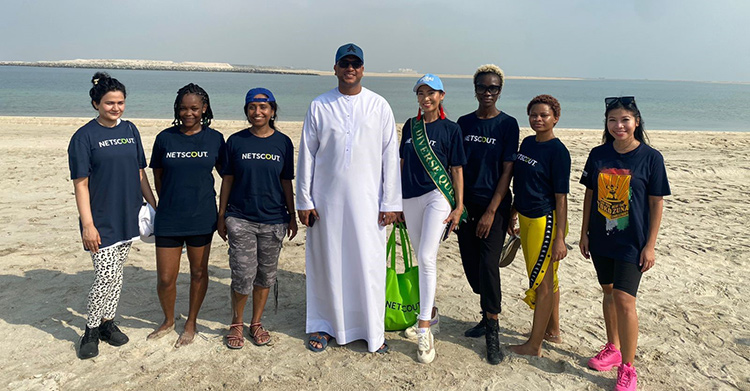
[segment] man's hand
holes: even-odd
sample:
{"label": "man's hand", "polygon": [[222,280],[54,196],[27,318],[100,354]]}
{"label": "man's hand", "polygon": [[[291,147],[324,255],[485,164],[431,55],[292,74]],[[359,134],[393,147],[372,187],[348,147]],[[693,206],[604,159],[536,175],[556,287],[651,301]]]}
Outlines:
{"label": "man's hand", "polygon": [[382,226],[387,226],[394,223],[397,219],[401,213],[402,212],[379,212],[379,214],[378,223]]}
{"label": "man's hand", "polygon": [[310,227],[309,220],[310,216],[313,216],[315,220],[319,220],[320,218],[318,214],[316,209],[310,209],[308,210],[298,210],[298,214],[300,222],[304,225],[308,227]]}

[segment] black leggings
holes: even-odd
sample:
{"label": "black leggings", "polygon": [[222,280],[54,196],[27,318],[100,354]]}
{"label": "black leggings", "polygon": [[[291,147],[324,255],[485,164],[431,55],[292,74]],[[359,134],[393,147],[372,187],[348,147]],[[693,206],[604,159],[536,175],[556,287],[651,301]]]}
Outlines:
{"label": "black leggings", "polygon": [[595,255],[592,254],[593,263],[597,273],[597,277],[600,285],[608,285],[612,284],[613,288],[627,293],[635,297],[637,293],[642,275],[640,268],[636,263],[633,263]]}
{"label": "black leggings", "polygon": [[487,238],[479,238],[476,234],[477,224],[486,209],[487,205],[482,205],[471,203],[465,203],[469,216],[469,220],[461,225],[457,235],[463,267],[468,281],[474,292],[480,295],[480,306],[485,313],[497,314],[501,313],[501,286],[499,270],[499,263],[507,229],[510,211],[498,209],[495,216]]}

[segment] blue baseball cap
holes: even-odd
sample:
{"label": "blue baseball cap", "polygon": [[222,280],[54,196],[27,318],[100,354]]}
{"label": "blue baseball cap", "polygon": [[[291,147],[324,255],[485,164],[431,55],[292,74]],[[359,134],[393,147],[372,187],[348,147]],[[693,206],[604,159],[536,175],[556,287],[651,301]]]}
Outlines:
{"label": "blue baseball cap", "polygon": [[421,77],[417,82],[413,88],[413,92],[417,92],[418,88],[422,85],[426,85],[434,90],[445,91],[441,79],[437,76],[433,74],[428,73]]}
{"label": "blue baseball cap", "polygon": [[[271,91],[265,88],[253,88],[247,92],[245,100],[246,104],[252,102],[275,102],[275,98]],[[267,95],[267,98],[256,98],[254,97],[259,94]]]}
{"label": "blue baseball cap", "polygon": [[339,47],[336,53],[335,59],[335,63],[338,63],[339,60],[344,57],[350,55],[354,56],[360,59],[364,64],[364,57],[362,49],[355,44],[349,43]]}

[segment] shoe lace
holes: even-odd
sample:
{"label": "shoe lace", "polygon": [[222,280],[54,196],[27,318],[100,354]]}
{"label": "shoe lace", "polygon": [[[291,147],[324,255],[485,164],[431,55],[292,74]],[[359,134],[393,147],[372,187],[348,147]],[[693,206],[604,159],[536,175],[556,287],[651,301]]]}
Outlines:
{"label": "shoe lace", "polygon": [[426,351],[430,349],[430,345],[428,333],[421,333],[420,335],[419,333],[418,344],[419,350],[424,351]]}
{"label": "shoe lace", "polygon": [[602,360],[609,356],[615,352],[613,349],[611,349],[609,345],[608,345],[601,346],[600,351],[595,357],[598,360]]}
{"label": "shoe lace", "polygon": [[622,386],[629,386],[630,383],[632,379],[633,371],[628,368],[624,365],[622,365],[619,370],[618,372],[617,385]]}

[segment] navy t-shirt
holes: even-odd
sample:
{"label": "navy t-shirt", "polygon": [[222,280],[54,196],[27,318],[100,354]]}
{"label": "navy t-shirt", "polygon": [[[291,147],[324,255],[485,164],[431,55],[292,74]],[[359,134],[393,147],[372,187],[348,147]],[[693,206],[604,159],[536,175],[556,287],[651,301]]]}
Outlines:
{"label": "navy t-shirt", "polygon": [[[467,159],[463,172],[464,178],[464,194],[467,201],[483,205],[489,204],[496,189],[503,171],[503,162],[515,162],[519,138],[519,127],[516,119],[502,112],[494,118],[488,119],[479,119],[474,111],[459,118],[457,123],[461,127],[464,147]],[[509,189],[499,208],[509,210],[511,205],[512,196]]]}
{"label": "navy t-shirt", "polygon": [[587,160],[580,182],[593,191],[589,228],[589,249],[592,254],[638,264],[640,257],[640,253],[647,241],[649,225],[649,196],[664,196],[671,195],[662,154],[642,142],[635,150],[620,155],[610,142],[592,149]]}
{"label": "navy t-shirt", "polygon": [[227,163],[221,174],[226,175],[232,175],[234,179],[228,202],[226,216],[240,218],[258,223],[269,224],[289,223],[291,217],[287,208],[281,180],[294,180],[294,149],[291,139],[280,131],[274,131],[269,137],[261,138],[256,136],[248,129],[244,129],[230,136],[227,142]]}
{"label": "navy t-shirt", "polygon": [[569,152],[563,143],[557,138],[543,142],[537,142],[533,135],[524,139],[517,154],[517,158],[514,165],[514,178],[513,187],[515,199],[515,208],[521,214],[530,218],[536,218],[544,216],[555,209],[556,205],[555,194],[569,194],[569,184],[571,164],[571,160]]}
{"label": "navy t-shirt", "polygon": [[[414,148],[411,132],[411,120],[407,120],[403,127],[399,153],[404,162],[401,174],[402,196],[405,199],[421,196],[437,188],[421,162]],[[446,170],[450,174],[450,167],[462,166],[467,163],[462,143],[460,127],[454,122],[447,119],[439,119],[436,121],[425,124],[425,130],[431,146],[435,154]]]}
{"label": "navy t-shirt", "polygon": [[225,142],[222,134],[211,128],[204,126],[200,132],[192,135],[187,135],[181,132],[178,125],[164,130],[157,135],[152,152],[150,167],[154,169],[162,169],[161,185],[158,204],[154,224],[154,235],[159,236],[187,236],[211,234],[216,228],[217,216],[216,193],[214,189],[214,178],[212,171],[215,166],[218,170],[225,159]]}
{"label": "navy t-shirt", "polygon": [[96,120],[92,120],[75,132],[70,141],[68,148],[69,167],[72,179],[89,178],[90,205],[94,224],[99,233],[101,240],[100,249],[124,241],[129,241],[139,236],[138,215],[143,200],[141,191],[139,170],[146,166],[145,156],[139,132],[131,122],[123,120],[113,128],[102,127]]}

